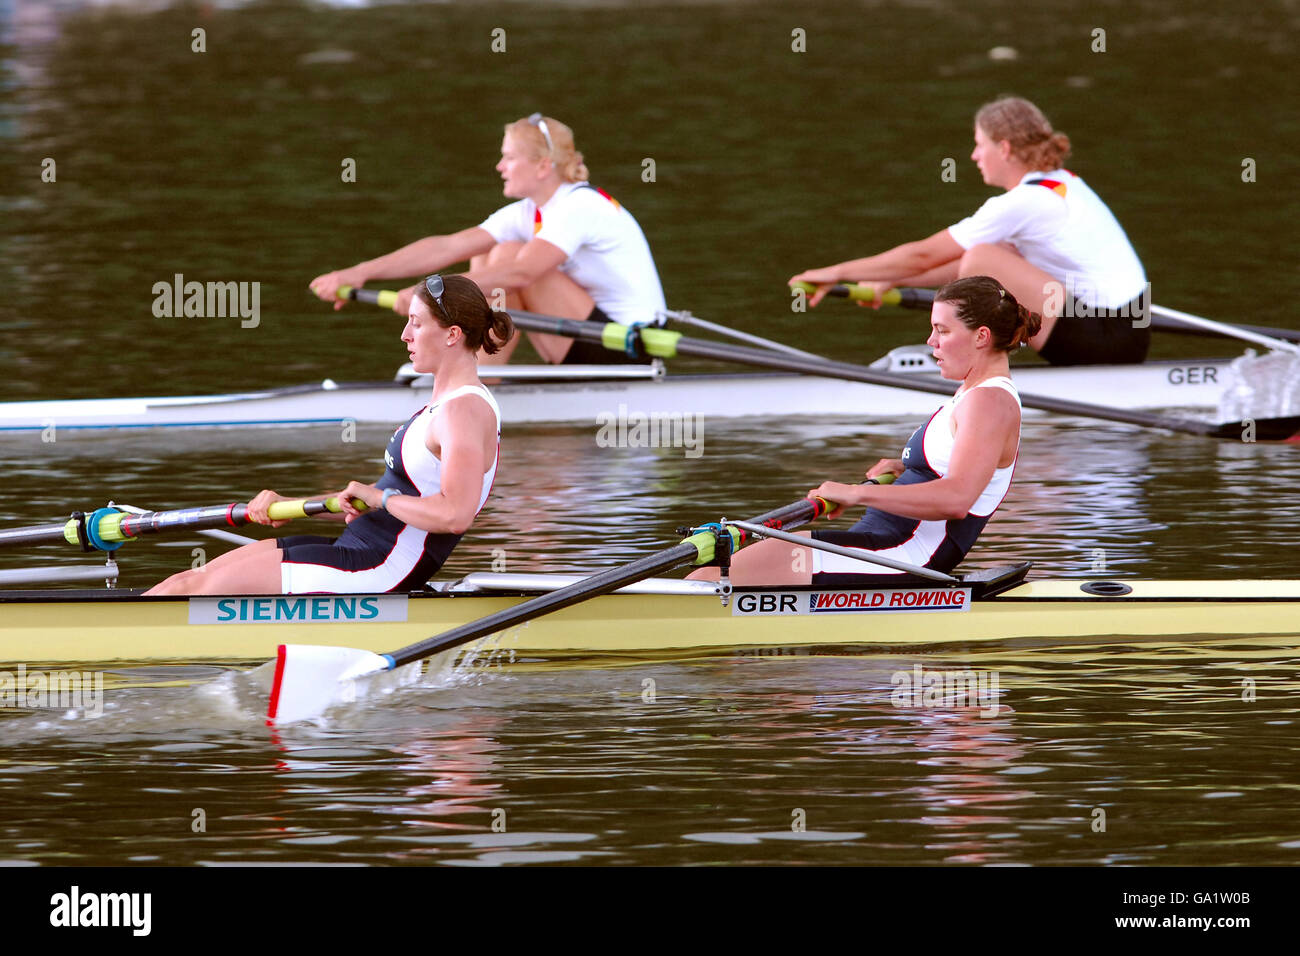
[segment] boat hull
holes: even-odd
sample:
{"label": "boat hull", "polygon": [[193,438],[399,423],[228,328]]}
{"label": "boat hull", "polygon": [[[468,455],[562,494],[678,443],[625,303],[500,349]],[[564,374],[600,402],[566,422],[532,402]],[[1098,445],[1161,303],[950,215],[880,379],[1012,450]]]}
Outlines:
{"label": "boat hull", "polygon": [[[1163,640],[1175,643],[1210,637],[1257,635],[1290,638],[1300,637],[1300,581],[1129,582],[1130,595],[1110,596],[1084,593],[1081,580],[1027,582],[992,597],[971,599],[970,589],[935,587],[857,591],[774,589],[736,591],[727,606],[713,593],[683,593],[683,581],[595,598],[467,645],[460,653],[495,659],[629,656],[635,658],[690,657],[759,649],[835,648],[857,650],[984,646],[1012,643],[1086,644],[1115,640]],[[11,592],[0,598],[0,662],[50,665],[119,662],[251,662],[271,659],[280,643],[347,646],[382,654],[518,604],[530,594],[434,593],[384,596],[240,596],[224,598],[145,598],[127,591]]]}
{"label": "boat hull", "polygon": [[[814,416],[889,418],[930,414],[936,403],[934,394],[813,376],[755,373],[708,375],[667,375],[661,378],[593,381],[508,382],[492,386],[506,424],[595,423],[602,414],[684,415],[712,418]],[[224,396],[193,396],[0,403],[0,435],[19,436],[55,432],[153,428],[196,429],[402,423],[428,402],[429,384],[396,382],[303,386]],[[1102,395],[1108,406],[1124,409],[1177,408],[1205,412],[1217,410],[1230,359],[1146,363],[1141,365],[1016,368],[1013,373],[1021,392],[1047,398],[1092,402]]]}

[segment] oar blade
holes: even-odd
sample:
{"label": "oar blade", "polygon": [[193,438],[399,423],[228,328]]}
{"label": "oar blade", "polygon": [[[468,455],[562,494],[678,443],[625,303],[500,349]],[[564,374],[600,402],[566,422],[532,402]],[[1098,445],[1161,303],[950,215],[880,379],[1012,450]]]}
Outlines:
{"label": "oar blade", "polygon": [[1269,418],[1250,418],[1229,422],[1217,426],[1210,433],[1213,437],[1231,440],[1292,443],[1300,442],[1300,416],[1288,416]]}
{"label": "oar blade", "polygon": [[372,652],[352,648],[309,645],[280,645],[267,715],[269,722],[276,725],[308,720],[319,716],[333,706],[354,702],[364,690],[363,683],[369,676],[389,671],[392,665],[389,659]]}

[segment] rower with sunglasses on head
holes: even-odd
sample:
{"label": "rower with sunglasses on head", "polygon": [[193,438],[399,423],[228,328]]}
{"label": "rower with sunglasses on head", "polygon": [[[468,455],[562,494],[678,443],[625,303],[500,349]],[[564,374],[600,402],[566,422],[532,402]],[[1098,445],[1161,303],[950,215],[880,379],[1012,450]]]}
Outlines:
{"label": "rower with sunglasses on head", "polygon": [[[374,485],[351,481],[338,495],[348,527],[337,539],[299,534],[240,546],[197,569],[178,573],[153,588],[148,594],[329,593],[375,593],[419,589],[439,569],[485,503],[497,470],[501,411],[478,377],[477,353],[492,352],[515,331],[508,315],[491,310],[479,288],[465,277],[432,275],[417,286],[402,335],[415,370],[435,374],[431,402],[395,432],[385,451],[386,471]],[[277,527],[285,523],[269,519],[268,506],[286,498],[266,489],[248,504],[250,519]]]}
{"label": "rower with sunglasses on head", "polygon": [[[505,307],[573,319],[621,323],[648,322],[665,309],[665,298],[649,246],[635,218],[608,194],[587,182],[588,172],[568,126],[554,119],[537,114],[506,125],[497,169],[504,181],[504,194],[516,201],[496,211],[479,225],[451,234],[426,237],[388,254],[311,280],[312,292],[341,309],[336,293],[340,286],[360,287],[368,281],[404,277],[438,270],[469,259],[469,277],[490,297],[496,289],[506,291]],[[636,361],[619,352],[561,336],[529,333],[530,341],[543,360],[557,364],[604,364]],[[517,335],[496,352],[479,356],[486,365],[507,362],[518,342]],[[413,287],[401,292],[394,309],[403,315]]]}

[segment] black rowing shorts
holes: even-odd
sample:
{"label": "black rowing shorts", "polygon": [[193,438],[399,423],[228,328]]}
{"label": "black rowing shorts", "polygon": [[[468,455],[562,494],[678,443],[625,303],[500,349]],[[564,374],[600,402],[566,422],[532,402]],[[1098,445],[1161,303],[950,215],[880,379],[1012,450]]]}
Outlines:
{"label": "black rowing shorts", "polygon": [[1148,353],[1151,336],[1144,292],[1127,305],[1114,310],[1093,309],[1075,300],[1070,301],[1066,314],[1059,317],[1039,354],[1052,365],[1138,364],[1144,361]]}

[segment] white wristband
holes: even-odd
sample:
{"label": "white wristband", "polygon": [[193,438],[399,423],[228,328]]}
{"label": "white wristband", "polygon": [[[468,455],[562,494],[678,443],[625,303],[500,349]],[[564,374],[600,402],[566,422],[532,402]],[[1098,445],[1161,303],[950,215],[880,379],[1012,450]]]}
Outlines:
{"label": "white wristband", "polygon": [[401,495],[402,493],[399,489],[390,487],[384,490],[381,499],[381,509],[387,511],[390,498],[395,495]]}

